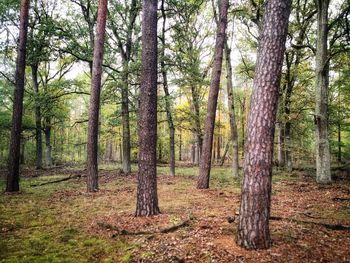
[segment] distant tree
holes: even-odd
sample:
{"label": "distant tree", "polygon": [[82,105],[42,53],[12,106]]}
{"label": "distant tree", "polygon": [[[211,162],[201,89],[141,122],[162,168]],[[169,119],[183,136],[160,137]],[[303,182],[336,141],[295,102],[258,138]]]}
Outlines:
{"label": "distant tree", "polygon": [[205,125],[205,131],[203,143],[203,148],[200,163],[200,168],[197,186],[198,189],[205,189],[209,188],[209,181],[211,165],[212,153],[213,138],[215,121],[217,104],[218,97],[220,85],[221,72],[222,68],[223,52],[225,44],[227,21],[227,15],[229,4],[229,0],[221,0],[220,17],[220,21],[218,22],[217,35],[215,49],[215,55],[213,68],[212,73],[212,79],[211,83],[209,96],[208,101],[207,113]]}
{"label": "distant tree", "polygon": [[157,30],[157,0],[143,0],[142,30],[142,59],[141,83],[139,113],[139,142],[138,181],[137,193],[136,216],[150,216],[159,214],[160,212],[158,205],[156,167],[157,116]]}
{"label": "distant tree", "polygon": [[7,185],[6,192],[14,192],[19,191],[19,172],[20,152],[22,121],[23,100],[25,84],[26,47],[27,41],[28,22],[29,16],[29,0],[22,0],[21,3],[20,10],[19,43],[18,48],[16,69],[15,78],[16,84],[14,92],[13,105],[12,123],[10,145],[9,157],[8,170],[7,181]]}
{"label": "distant tree", "polygon": [[167,17],[165,9],[165,0],[162,0],[161,4],[162,22],[162,34],[160,38],[162,44],[160,53],[161,55],[161,60],[160,62],[163,81],[163,88],[165,96],[165,107],[167,116],[167,120],[169,129],[169,152],[170,174],[171,176],[175,176],[175,128],[172,111],[172,104],[171,97],[169,91],[168,77],[167,73],[165,52],[166,48],[166,25]]}
{"label": "distant tree", "polygon": [[99,0],[97,23],[96,33],[94,45],[94,51],[92,67],[91,94],[90,100],[89,115],[88,129],[87,148],[87,192],[93,192],[98,190],[98,164],[97,160],[98,148],[98,133],[99,121],[100,99],[102,68],[104,44],[106,22],[107,16],[107,12],[108,0]]}
{"label": "distant tree", "polygon": [[242,188],[239,222],[237,236],[237,241],[239,245],[247,249],[265,249],[271,246],[269,226],[271,191],[272,166],[274,143],[274,133],[282,67],[291,5],[291,0],[269,0],[266,6],[260,36],[252,99],[249,116],[247,138],[245,153],[244,172],[244,177]]}

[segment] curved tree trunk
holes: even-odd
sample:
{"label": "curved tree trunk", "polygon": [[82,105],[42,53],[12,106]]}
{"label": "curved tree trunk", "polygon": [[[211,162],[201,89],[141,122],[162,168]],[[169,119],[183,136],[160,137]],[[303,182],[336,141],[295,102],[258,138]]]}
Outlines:
{"label": "curved tree trunk", "polygon": [[136,216],[150,216],[159,214],[160,212],[158,205],[156,167],[156,153],[157,131],[157,45],[157,0],[143,0],[142,30],[142,60],[141,83],[140,97],[139,118],[139,145],[138,182],[137,193]]}
{"label": "curved tree trunk", "polygon": [[229,1],[227,0],[222,0],[221,4],[220,13],[220,20],[218,24],[215,51],[214,65],[213,67],[212,78],[208,102],[206,122],[205,123],[205,132],[203,142],[203,147],[201,156],[200,161],[200,169],[197,184],[197,189],[205,189],[209,188],[209,182],[211,165],[214,129],[218,95],[220,86],[221,71],[222,69],[223,52],[225,41],[226,36],[227,16]]}
{"label": "curved tree trunk", "polygon": [[265,249],[271,246],[269,226],[271,191],[272,163],[273,159],[274,138],[276,115],[278,103],[279,91],[285,45],[288,27],[288,21],[290,12],[291,0],[270,0],[266,5],[262,29],[260,37],[253,92],[249,116],[246,147],[245,152],[244,175],[241,198],[239,223],[237,234],[237,243],[241,246],[247,249]]}
{"label": "curved tree trunk", "polygon": [[315,113],[316,135],[316,179],[318,183],[329,183],[332,181],[331,176],[330,154],[328,134],[328,109],[329,75],[329,66],[327,42],[328,36],[328,14],[329,0],[317,0],[317,7],[318,11],[317,18],[318,27],[317,34],[316,67],[316,106]]}
{"label": "curved tree trunk", "polygon": [[26,51],[27,35],[28,26],[29,8],[29,0],[22,0],[20,9],[19,42],[17,54],[16,71],[15,75],[16,81],[16,86],[14,91],[13,104],[12,125],[11,129],[10,146],[8,166],[7,182],[6,191],[9,192],[14,192],[19,191],[19,173],[20,151],[20,146],[22,123],[23,100],[25,84],[24,82],[25,78]]}
{"label": "curved tree trunk", "polygon": [[88,132],[87,141],[87,192],[93,192],[98,190],[98,140],[99,120],[100,98],[101,82],[102,72],[102,68],[104,45],[105,29],[107,16],[107,12],[108,0],[99,0],[98,11],[96,34],[94,46],[94,51],[92,71],[91,92],[89,112]]}

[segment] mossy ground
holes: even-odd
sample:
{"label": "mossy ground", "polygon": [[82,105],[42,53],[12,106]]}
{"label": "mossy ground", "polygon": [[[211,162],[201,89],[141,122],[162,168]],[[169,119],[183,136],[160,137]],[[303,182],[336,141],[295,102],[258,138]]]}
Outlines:
{"label": "mossy ground", "polygon": [[[36,172],[25,170],[21,179],[21,192],[17,194],[0,194],[0,262],[182,262],[249,262],[272,262],[276,261],[309,262],[345,262],[350,259],[350,253],[347,247],[350,243],[350,231],[330,231],[319,226],[288,221],[271,221],[271,229],[274,245],[272,249],[258,252],[246,251],[236,246],[234,240],[236,224],[227,222],[227,217],[234,217],[239,205],[240,179],[232,179],[229,167],[215,167],[212,171],[211,190],[200,191],[195,189],[195,177],[198,173],[198,168],[190,167],[178,167],[176,178],[168,177],[168,167],[158,167],[159,180],[158,185],[159,201],[162,215],[152,218],[133,218],[136,199],[136,179],[134,175],[126,177],[122,176],[115,165],[101,165],[100,192],[93,194],[85,194],[85,178],[76,179],[34,187],[33,185],[55,180],[74,174],[84,174],[82,167],[64,168]],[[312,220],[350,225],[350,201],[337,201],[336,197],[349,198],[350,181],[337,182],[330,186],[318,187],[311,178],[304,174],[289,174],[275,170],[273,180],[272,214],[286,218],[300,218],[305,219],[303,215],[312,215]],[[160,228],[177,224],[190,216],[195,217],[190,225],[173,233],[127,236],[119,235],[112,237],[113,231],[99,227],[98,222],[104,222],[131,231],[146,230],[155,231]],[[0,189],[5,189],[3,178],[0,182]]]}

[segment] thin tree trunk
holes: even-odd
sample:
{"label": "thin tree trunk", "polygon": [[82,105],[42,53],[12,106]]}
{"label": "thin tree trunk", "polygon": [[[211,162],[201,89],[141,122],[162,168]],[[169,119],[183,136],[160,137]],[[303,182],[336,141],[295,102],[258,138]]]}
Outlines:
{"label": "thin tree trunk", "polygon": [[102,67],[104,46],[105,30],[107,16],[107,12],[108,0],[99,0],[97,23],[96,30],[96,34],[94,46],[94,51],[92,71],[91,92],[89,112],[88,132],[87,141],[87,192],[93,192],[98,191],[98,141],[99,119],[100,100],[100,96],[102,72]]}
{"label": "thin tree trunk", "polygon": [[22,136],[21,140],[21,144],[20,157],[20,162],[21,166],[23,164],[25,164],[25,140]]}
{"label": "thin tree trunk", "polygon": [[156,166],[157,122],[157,33],[157,0],[143,0],[142,25],[142,59],[141,82],[140,98],[139,117],[139,145],[138,182],[137,193],[136,216],[150,216],[159,214],[160,212],[158,205]]}
{"label": "thin tree trunk", "polygon": [[179,161],[182,161],[182,130],[180,127],[179,138]]}
{"label": "thin tree trunk", "polygon": [[129,63],[127,59],[124,59],[123,66],[124,64],[123,70],[123,74],[122,79],[123,77],[122,94],[122,118],[123,140],[123,155],[122,162],[123,172],[128,175],[131,171],[131,155],[130,132],[129,109],[129,104],[128,91],[129,67],[128,65]]}
{"label": "thin tree trunk", "polygon": [[32,73],[32,78],[34,91],[35,99],[35,118],[36,132],[35,136],[36,144],[36,169],[42,169],[42,132],[41,117],[41,113],[40,104],[38,100],[39,92],[38,71],[38,66],[37,64],[35,65],[31,65]]}
{"label": "thin tree trunk", "polygon": [[197,142],[199,149],[200,155],[202,154],[202,150],[203,140],[201,127],[200,116],[200,110],[198,94],[197,88],[193,85],[191,85],[191,90],[192,100],[195,116],[195,129],[197,138]]}
{"label": "thin tree trunk", "polygon": [[10,145],[8,167],[7,181],[6,192],[15,192],[19,191],[19,173],[20,151],[20,144],[22,124],[23,98],[24,94],[25,82],[24,84],[25,78],[26,50],[27,36],[28,25],[29,9],[29,0],[21,0],[20,14],[19,37],[19,42],[17,54],[16,71],[15,75],[16,81],[16,86],[14,91],[13,104],[12,125],[11,130]]}
{"label": "thin tree trunk", "polygon": [[227,0],[222,0],[222,5],[220,9],[220,20],[218,24],[216,43],[215,50],[215,56],[212,77],[208,102],[206,122],[205,125],[205,131],[203,143],[203,147],[201,156],[200,161],[200,169],[197,184],[197,189],[205,189],[209,188],[209,181],[211,165],[212,151],[213,138],[216,112],[218,95],[219,91],[222,66],[223,52],[225,41],[226,36],[227,16],[229,1]]}
{"label": "thin tree trunk", "polygon": [[284,167],[285,165],[285,150],[284,143],[285,139],[284,134],[283,124],[279,122],[276,122],[277,143],[277,154],[278,166],[280,167]]}
{"label": "thin tree trunk", "polygon": [[[226,38],[225,45],[225,57],[226,61],[227,81],[228,108],[230,121],[230,130],[232,142],[233,151],[232,154],[232,173],[233,177],[238,177],[239,175],[239,155],[238,134],[235,113],[235,109],[233,93],[232,73],[231,56],[231,51],[229,47]],[[243,123],[242,126],[244,125]]]}
{"label": "thin tree trunk", "polygon": [[162,34],[161,39],[162,43],[161,54],[161,69],[163,81],[163,87],[165,95],[165,105],[169,130],[169,156],[170,170],[170,174],[171,176],[175,176],[175,129],[173,121],[173,118],[171,110],[171,99],[168,86],[167,73],[166,67],[165,64],[165,51],[166,43],[165,39],[166,21],[166,16],[165,12],[164,5],[165,0],[162,0],[162,6],[161,6],[163,22],[162,29]]}
{"label": "thin tree trunk", "polygon": [[44,131],[45,135],[45,146],[46,144],[45,154],[46,166],[50,167],[53,165],[52,156],[51,136],[51,121],[49,117],[47,117],[45,121],[45,127]]}
{"label": "thin tree trunk", "polygon": [[317,20],[318,27],[317,34],[316,66],[316,107],[315,112],[316,134],[316,178],[317,182],[326,184],[331,182],[330,154],[328,134],[328,109],[329,75],[329,66],[327,42],[328,36],[328,16],[329,0],[317,0],[317,11],[318,9]]}
{"label": "thin tree trunk", "polygon": [[253,92],[249,116],[244,169],[244,177],[242,188],[239,223],[237,234],[237,243],[241,246],[247,249],[265,249],[271,247],[271,241],[269,227],[270,208],[271,196],[271,183],[275,125],[281,75],[286,38],[288,30],[288,20],[290,12],[291,0],[269,0],[266,5],[262,29],[260,37]]}

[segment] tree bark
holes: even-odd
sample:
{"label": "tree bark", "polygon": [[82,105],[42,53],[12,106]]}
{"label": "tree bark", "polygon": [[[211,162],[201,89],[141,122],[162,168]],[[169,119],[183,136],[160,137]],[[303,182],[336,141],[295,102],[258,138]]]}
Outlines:
{"label": "tree bark", "polygon": [[45,147],[46,145],[45,154],[46,167],[50,167],[53,165],[52,156],[51,136],[51,120],[48,116],[45,120],[45,127],[44,131],[45,135]]}
{"label": "tree bark", "polygon": [[316,135],[316,182],[326,184],[331,182],[330,154],[328,134],[328,103],[329,81],[329,66],[327,42],[328,36],[328,14],[329,0],[317,0],[317,24],[318,28],[317,33],[316,66],[316,104],[315,113]]}
{"label": "tree bark", "polygon": [[87,192],[93,192],[98,191],[98,140],[99,120],[100,98],[102,71],[103,54],[104,48],[105,29],[106,25],[108,1],[106,0],[99,0],[97,21],[95,41],[94,46],[94,50],[92,71],[91,92],[89,112],[88,132],[87,141]]}
{"label": "tree bark", "polygon": [[137,193],[136,216],[150,216],[159,214],[160,212],[158,205],[157,187],[156,166],[157,122],[157,36],[157,0],[143,0],[142,25],[142,56],[141,85],[140,96],[139,119],[139,143],[138,182]]}
{"label": "tree bark", "polygon": [[10,145],[8,167],[7,181],[6,192],[14,192],[19,191],[19,173],[20,151],[20,144],[22,124],[23,98],[24,94],[25,82],[25,75],[26,53],[27,33],[28,29],[29,7],[29,0],[21,0],[20,14],[19,37],[19,42],[17,54],[16,71],[15,76],[16,80],[16,84],[14,92],[13,103],[12,125],[11,130]]}
{"label": "tree bark", "polygon": [[165,0],[162,0],[162,4],[161,8],[163,21],[162,28],[162,34],[161,39],[162,43],[161,56],[161,69],[163,81],[163,87],[165,95],[165,105],[169,130],[169,156],[170,170],[170,174],[171,176],[175,176],[175,130],[172,113],[171,110],[172,110],[171,103],[171,99],[169,91],[167,76],[167,72],[165,64],[165,51],[166,43],[165,39],[166,23],[166,17],[164,5]]}
{"label": "tree bark", "polygon": [[271,192],[271,183],[275,125],[277,108],[278,104],[279,90],[285,45],[288,27],[288,22],[291,4],[291,0],[269,0],[266,5],[262,29],[260,36],[255,75],[254,80],[254,85],[248,124],[247,139],[245,152],[244,175],[241,198],[239,223],[237,234],[237,243],[241,246],[247,249],[265,249],[271,247],[271,241],[269,227]]}
{"label": "tree bark", "polygon": [[222,0],[221,4],[220,13],[220,20],[218,25],[215,50],[215,54],[213,70],[207,109],[207,114],[205,126],[205,132],[203,142],[203,147],[200,162],[200,169],[197,184],[197,189],[205,189],[209,188],[209,182],[211,165],[213,137],[217,104],[218,95],[220,86],[220,80],[222,67],[223,53],[226,35],[227,17],[229,2],[228,0]]}
{"label": "tree bark", "polygon": [[121,95],[122,93],[122,125],[123,135],[122,133],[123,141],[123,155],[122,162],[123,172],[128,175],[131,171],[131,155],[130,132],[129,109],[128,87],[129,71],[129,61],[128,61],[124,59],[123,64],[123,74],[122,79],[123,83],[122,90]]}
{"label": "tree bark", "polygon": [[238,177],[239,175],[239,157],[238,134],[235,113],[235,109],[233,93],[232,75],[231,55],[231,51],[229,47],[226,38],[225,44],[225,48],[226,68],[227,74],[226,79],[227,77],[227,95],[229,112],[230,124],[230,128],[232,143],[233,150],[232,155],[232,173],[233,177]]}
{"label": "tree bark", "polygon": [[200,109],[199,102],[198,93],[197,89],[195,85],[191,85],[191,90],[192,100],[195,116],[195,130],[197,139],[197,143],[199,150],[199,154],[201,157],[202,151],[203,139],[201,126],[200,115]]}
{"label": "tree bark", "polygon": [[35,118],[36,132],[35,136],[36,144],[36,169],[42,169],[42,132],[41,117],[41,113],[40,104],[38,100],[39,92],[38,71],[38,66],[37,64],[35,65],[31,65],[33,86],[35,98]]}

